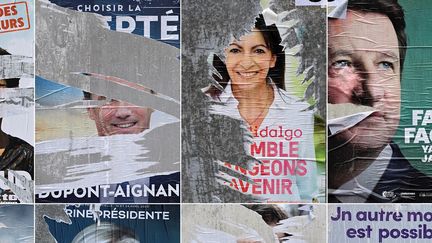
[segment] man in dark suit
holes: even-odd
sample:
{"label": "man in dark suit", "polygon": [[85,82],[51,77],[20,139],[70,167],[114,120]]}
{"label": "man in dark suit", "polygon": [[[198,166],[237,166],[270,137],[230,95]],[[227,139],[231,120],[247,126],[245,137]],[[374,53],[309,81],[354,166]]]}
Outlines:
{"label": "man in dark suit", "polygon": [[[370,111],[353,124],[346,125],[346,129],[332,131],[332,121],[329,122],[329,174],[329,202],[357,202],[432,201],[432,197],[428,196],[424,188],[430,188],[432,179],[412,167],[392,140],[399,124],[400,114],[401,92],[400,83],[407,42],[405,32],[405,24],[403,10],[396,0],[361,0],[357,1],[349,1],[346,19],[329,19],[328,40],[328,101],[332,104],[353,104],[357,106],[366,108]],[[339,125],[345,123],[339,119]]]}

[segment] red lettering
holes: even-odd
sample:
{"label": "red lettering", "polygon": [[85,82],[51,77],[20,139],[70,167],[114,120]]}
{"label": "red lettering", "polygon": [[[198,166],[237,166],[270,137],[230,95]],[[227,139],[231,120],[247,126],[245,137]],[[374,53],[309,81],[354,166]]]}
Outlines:
{"label": "red lettering", "polygon": [[282,194],[292,194],[291,188],[292,184],[291,180],[289,179],[282,179]]}
{"label": "red lettering", "polygon": [[267,156],[270,157],[274,157],[278,156],[278,147],[276,142],[267,142]]}
{"label": "red lettering", "polygon": [[[247,174],[247,170],[241,167],[236,165],[235,167],[234,165],[234,170],[241,173],[245,175]],[[231,164],[227,162],[224,162],[224,167],[231,169],[233,169]]]}
{"label": "red lettering", "polygon": [[[256,164],[251,168],[253,169],[248,171],[251,176],[255,176],[259,174],[260,172],[260,164]],[[263,160],[263,162],[265,161],[269,162],[269,160]]]}
{"label": "red lettering", "polygon": [[5,6],[4,9],[4,16],[11,16],[11,7],[9,6]]}
{"label": "red lettering", "polygon": [[261,189],[261,183],[262,179],[253,179],[253,183],[254,182],[252,186],[252,194],[257,195],[259,195],[263,193],[258,189]]}
{"label": "red lettering", "polygon": [[259,127],[255,126],[249,128],[254,137],[268,137],[277,138],[275,137],[283,138],[287,141],[290,141],[294,138],[292,137],[299,138],[302,136],[302,130],[297,128],[298,129],[284,129],[283,126],[279,126],[271,128],[267,126],[260,130],[259,131]]}
{"label": "red lettering", "polygon": [[274,142],[272,141],[264,142],[254,143],[251,146],[251,155],[253,156],[268,157],[285,157],[298,158],[299,156],[298,152],[299,150],[299,142],[297,141],[288,142],[288,144],[285,142]]}
{"label": "red lettering", "polygon": [[296,160],[288,161],[290,160],[285,160],[283,161],[284,167],[284,175],[288,175],[288,173],[291,175],[295,175],[296,171]]}
{"label": "red lettering", "polygon": [[268,160],[263,160],[261,166],[260,165],[261,174],[259,175],[263,176],[266,176],[270,175],[270,161]]}
{"label": "red lettering", "polygon": [[17,13],[18,13],[16,9],[16,5],[13,5],[12,7],[11,5],[12,15],[17,15]]}
{"label": "red lettering", "polygon": [[286,179],[253,179],[254,183],[252,186],[252,192],[254,195],[269,194],[292,194],[291,187],[292,189],[292,181],[289,179],[284,178]]}
{"label": "red lettering", "polygon": [[249,187],[250,183],[242,181],[243,180],[239,180],[239,182],[241,190],[243,193],[248,192]]}
{"label": "red lettering", "polygon": [[267,156],[266,155],[265,151],[265,147],[266,143],[264,142],[260,142],[258,148],[256,144],[257,143],[253,143],[251,146],[251,155],[254,156],[255,156],[255,153],[262,156],[263,157]]}
{"label": "red lettering", "polygon": [[280,192],[280,184],[279,179],[264,179],[263,182],[263,189],[264,189],[263,193],[266,194],[279,194]]}
{"label": "red lettering", "polygon": [[291,129],[287,129],[287,131],[286,129],[284,133],[285,137],[285,140],[289,141],[292,140],[292,130]]}
{"label": "red lettering", "polygon": [[235,166],[235,170],[245,175],[247,175],[247,170],[239,166]]}
{"label": "red lettering", "polygon": [[280,157],[289,157],[289,154],[288,153],[284,153],[284,142],[280,142],[279,145],[279,151]]}
{"label": "red lettering", "polygon": [[289,157],[299,158],[298,157],[298,150],[299,150],[298,146],[298,142],[297,141],[295,142],[289,142],[289,147],[290,155]]}
{"label": "red lettering", "polygon": [[9,21],[7,20],[2,20],[4,21],[0,21],[1,23],[1,28],[2,30],[6,30],[9,29]]}
{"label": "red lettering", "polygon": [[15,19],[10,19],[10,28],[18,28],[17,24],[17,20]]}
{"label": "red lettering", "polygon": [[[269,134],[269,137],[274,137],[272,138],[277,137],[278,137],[278,131],[275,129],[271,129],[268,134]],[[282,128],[281,126],[280,128]]]}
{"label": "red lettering", "polygon": [[230,186],[235,188],[235,189],[240,191],[244,193],[248,192],[250,184],[250,183],[242,181],[243,180],[235,179],[236,178],[232,179],[231,184]]}
{"label": "red lettering", "polygon": [[[262,160],[262,164],[256,164],[249,170],[243,168],[239,166],[235,166],[233,169],[245,175],[250,174],[248,175],[255,176],[268,176],[272,175],[276,176],[287,175],[296,175],[303,176],[307,174],[307,162],[304,160]],[[231,165],[227,164],[225,165],[229,168],[231,168]]]}
{"label": "red lettering", "polygon": [[233,178],[231,181],[231,182],[230,186],[236,189],[237,190],[239,190],[237,183],[237,180]]}
{"label": "red lettering", "polygon": [[265,129],[260,130],[259,132],[259,136],[262,137],[267,137],[268,135],[268,126],[266,126]]}
{"label": "red lettering", "polygon": [[307,165],[305,160],[300,160],[298,161],[297,162],[297,172],[296,174],[300,176],[303,176],[307,174]]}
{"label": "red lettering", "polygon": [[24,24],[24,20],[21,16],[21,18],[18,18],[18,27],[20,28],[24,27],[25,23]]}
{"label": "red lettering", "polygon": [[277,160],[274,160],[272,163],[271,169],[272,175],[278,176],[282,174],[282,165],[281,161]]}

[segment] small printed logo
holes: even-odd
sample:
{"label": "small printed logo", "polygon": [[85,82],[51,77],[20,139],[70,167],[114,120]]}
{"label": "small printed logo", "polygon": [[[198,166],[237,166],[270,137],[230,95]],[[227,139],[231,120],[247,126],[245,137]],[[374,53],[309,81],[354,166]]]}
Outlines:
{"label": "small printed logo", "polygon": [[419,197],[432,197],[432,192],[421,192],[420,194],[419,192]]}
{"label": "small printed logo", "polygon": [[396,196],[394,192],[392,191],[384,191],[382,194],[383,197],[391,199],[395,197]]}
{"label": "small printed logo", "polygon": [[416,197],[416,193],[414,192],[401,192],[400,194],[400,198],[413,199]]}

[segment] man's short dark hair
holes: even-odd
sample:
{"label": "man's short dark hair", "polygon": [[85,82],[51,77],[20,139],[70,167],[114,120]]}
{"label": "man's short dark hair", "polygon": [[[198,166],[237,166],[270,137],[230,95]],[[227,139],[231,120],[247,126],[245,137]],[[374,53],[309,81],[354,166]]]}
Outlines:
{"label": "man's short dark hair", "polygon": [[382,14],[387,16],[391,21],[396,33],[398,41],[400,58],[400,69],[402,73],[404,58],[405,60],[407,41],[407,37],[405,31],[406,24],[404,18],[404,13],[402,8],[396,0],[349,0],[348,5],[348,9],[357,10]]}
{"label": "man's short dark hair", "polygon": [[[5,79],[6,83],[6,88],[15,88],[19,86],[19,80],[21,79],[17,78],[12,78],[10,79]],[[0,55],[12,55],[4,49],[2,48],[0,48]]]}

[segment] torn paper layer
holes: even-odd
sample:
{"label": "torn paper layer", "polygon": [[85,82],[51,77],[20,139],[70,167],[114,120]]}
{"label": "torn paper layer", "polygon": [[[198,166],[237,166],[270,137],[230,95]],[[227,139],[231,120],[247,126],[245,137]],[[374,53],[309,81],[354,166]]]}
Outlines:
{"label": "torn paper layer", "polygon": [[36,241],[51,242],[77,243],[82,242],[128,242],[132,243],[145,242],[163,242],[172,243],[180,241],[180,205],[139,205],[117,204],[92,204],[90,205],[65,205],[61,207],[53,205],[38,205],[36,208]]}
{"label": "torn paper layer", "polygon": [[351,115],[346,116],[332,119],[328,121],[328,125],[329,131],[330,132],[329,136],[331,136],[343,131],[351,128],[357,125],[364,120],[370,116],[374,113],[374,111],[371,111],[367,112],[362,112]]}
{"label": "torn paper layer", "polygon": [[[325,120],[325,42],[326,37],[325,10],[319,7],[294,7],[294,1],[270,1],[266,9],[262,9],[256,2],[202,1],[198,3],[183,2],[185,13],[182,24],[195,32],[186,31],[183,36],[183,87],[185,91],[183,98],[183,169],[183,198],[185,202],[310,202],[323,201],[325,179],[324,158],[324,128],[319,121]],[[219,19],[214,17],[214,8],[227,13],[228,18]],[[265,47],[254,51],[254,45]]]}
{"label": "torn paper layer", "polygon": [[[34,51],[34,1],[26,0],[24,1],[3,1],[0,5],[1,20],[0,39],[0,158],[0,203],[34,203],[34,187],[33,183],[34,171],[34,147]],[[34,240],[22,238],[23,243]],[[5,238],[0,241],[10,242]]]}
{"label": "torn paper layer", "polygon": [[409,1],[348,1],[346,18],[328,18],[328,98],[330,119],[328,129],[328,172],[329,198],[330,202],[360,203],[431,202],[432,180],[430,134],[431,126],[429,66],[431,44],[428,30],[431,26],[427,12],[431,5],[426,1],[418,1],[414,4]]}
{"label": "torn paper layer", "polygon": [[[322,242],[322,239],[326,237],[326,212],[325,207],[321,206],[286,204],[262,204],[260,205],[252,204],[246,205],[184,205],[182,213],[182,242],[207,242],[220,243],[225,242],[229,243],[246,242],[270,242],[274,243],[279,242],[314,243]],[[309,232],[312,227],[314,230],[314,235]]]}
{"label": "torn paper layer", "polygon": [[[139,107],[117,100],[105,101],[105,97],[81,91],[77,89],[38,79],[37,85],[40,89],[37,98],[38,102],[37,137],[39,141],[36,147],[36,188],[37,200],[41,202],[89,202],[115,202],[129,200],[136,202],[152,202],[174,200],[178,199],[180,194],[179,179],[179,123],[178,119],[165,113],[146,107]],[[169,147],[169,154],[165,151]]]}
{"label": "torn paper layer", "polygon": [[[111,9],[101,12],[105,17],[89,12],[96,12],[97,4],[82,6],[84,10],[89,8],[94,10],[82,12],[61,7],[70,4],[66,1],[54,1],[50,3],[41,0],[37,6],[43,16],[38,23],[41,31],[37,36],[37,51],[38,55],[36,91],[36,102],[37,110],[36,133],[37,144],[36,149],[36,201],[41,202],[72,202],[129,203],[178,202],[180,194],[179,172],[180,162],[180,148],[179,51],[174,45],[169,45],[157,40],[150,39],[137,32],[120,31],[121,26],[112,30],[107,29],[107,16],[115,16],[118,10]],[[142,6],[134,1],[124,1],[116,5],[130,10],[115,17],[129,16],[136,20],[148,15],[154,10],[161,11],[170,7],[177,11],[179,7],[178,2],[165,6]],[[179,18],[176,14],[163,12],[163,14]],[[57,42],[58,38],[65,40],[67,44]],[[141,7],[130,9],[132,5]],[[52,28],[57,32],[52,34]]]}
{"label": "torn paper layer", "polygon": [[[50,3],[37,1],[37,9],[41,17],[37,23],[39,31],[37,36],[36,49],[38,60],[36,67],[36,74],[46,79],[57,81],[61,83],[80,88],[96,94],[102,94],[109,97],[126,101],[138,105],[149,106],[175,116],[179,117],[179,50],[173,47],[154,40],[131,34],[111,31],[106,29],[104,21],[100,16],[90,13],[83,13],[59,7]],[[143,92],[132,85],[136,84],[147,87],[157,93],[170,97],[174,100],[161,99],[148,92]],[[111,82],[110,79],[120,79],[128,82]]]}

